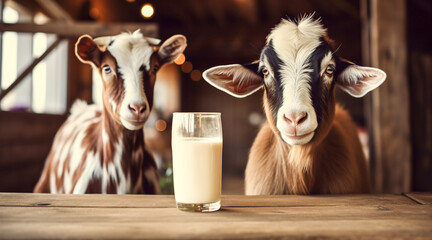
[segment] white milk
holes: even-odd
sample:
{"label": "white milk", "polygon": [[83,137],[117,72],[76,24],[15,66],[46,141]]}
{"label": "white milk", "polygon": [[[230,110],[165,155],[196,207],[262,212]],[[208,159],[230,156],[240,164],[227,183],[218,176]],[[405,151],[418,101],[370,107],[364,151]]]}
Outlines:
{"label": "white milk", "polygon": [[218,138],[185,138],[173,136],[172,147],[173,154],[174,188],[176,201],[182,203],[212,203],[220,201],[221,189],[222,161],[222,139]]}

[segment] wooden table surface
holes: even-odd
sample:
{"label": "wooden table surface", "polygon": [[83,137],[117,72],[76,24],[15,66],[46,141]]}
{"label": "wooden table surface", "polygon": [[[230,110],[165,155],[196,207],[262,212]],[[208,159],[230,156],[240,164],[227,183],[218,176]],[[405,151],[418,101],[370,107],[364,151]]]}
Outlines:
{"label": "wooden table surface", "polygon": [[192,239],[196,238],[219,239],[255,239],[270,238],[274,239],[293,238],[309,239],[324,238],[349,239],[353,238],[372,239],[402,238],[432,239],[432,193],[411,193],[399,195],[342,195],[298,196],[222,196],[222,207],[220,211],[212,213],[204,213],[184,212],[176,209],[173,195],[63,195],[8,193],[0,193],[0,239],[7,239],[177,239]]}

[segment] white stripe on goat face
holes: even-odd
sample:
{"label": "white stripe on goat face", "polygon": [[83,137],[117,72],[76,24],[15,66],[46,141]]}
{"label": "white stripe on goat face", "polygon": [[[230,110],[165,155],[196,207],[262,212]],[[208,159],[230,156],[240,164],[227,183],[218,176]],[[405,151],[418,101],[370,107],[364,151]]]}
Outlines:
{"label": "white stripe on goat face", "polygon": [[124,96],[119,111],[121,122],[127,128],[131,130],[136,130],[141,128],[141,125],[132,124],[127,120],[134,119],[129,106],[132,104],[145,104],[145,119],[142,119],[143,123],[147,119],[150,112],[150,108],[149,103],[144,91],[144,83],[143,74],[149,74],[150,68],[150,59],[154,51],[153,49],[142,35],[141,33],[136,32],[132,34],[128,34],[124,33],[117,36],[114,39],[109,45],[107,49],[113,56],[116,60],[118,66],[117,70],[124,82]]}
{"label": "white stripe on goat face", "polygon": [[[313,137],[318,124],[316,113],[313,105],[311,89],[311,75],[314,71],[310,66],[309,61],[313,52],[322,43],[321,39],[326,31],[318,21],[315,21],[311,18],[304,18],[297,24],[288,20],[284,20],[271,32],[267,38],[269,45],[266,53],[277,56],[279,64],[269,67],[278,72],[281,86],[282,95],[281,102],[275,105],[278,106],[276,114],[276,126],[285,142],[292,145],[296,145],[308,143]],[[302,122],[295,127],[292,127],[292,122],[288,121],[286,116],[297,116],[301,113],[306,115]]]}

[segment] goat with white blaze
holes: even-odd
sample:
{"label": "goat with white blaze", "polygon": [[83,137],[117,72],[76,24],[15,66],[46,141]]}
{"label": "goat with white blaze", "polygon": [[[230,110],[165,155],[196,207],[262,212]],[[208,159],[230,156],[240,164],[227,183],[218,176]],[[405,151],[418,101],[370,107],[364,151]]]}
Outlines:
{"label": "goat with white blaze", "polygon": [[124,33],[114,36],[101,37],[94,39],[87,35],[80,36],[76,44],[75,53],[79,60],[98,70],[103,82],[103,103],[102,109],[94,105],[88,105],[82,101],[77,101],[72,107],[70,116],[57,133],[40,179],[33,192],[70,193],[116,193],[120,194],[133,193],[159,193],[158,171],[154,159],[145,149],[143,126],[149,115],[153,104],[153,93],[157,70],[164,64],[172,62],[186,49],[186,38],[182,35],[174,35],[158,47],[160,40],[143,36],[138,29],[133,33]]}
{"label": "goat with white blaze", "polygon": [[247,65],[235,64],[214,67],[205,71],[203,75],[206,81],[215,87],[239,98],[245,97],[262,88],[264,89],[263,105],[267,120],[260,130],[251,148],[245,174],[245,193],[249,195],[266,194],[288,194],[365,193],[369,191],[369,178],[367,165],[357,133],[356,127],[347,112],[335,102],[335,86],[337,85],[354,97],[361,97],[384,82],[386,75],[381,69],[359,66],[336,56],[334,49],[325,29],[319,20],[314,20],[312,16],[305,16],[297,21],[283,20],[271,32],[267,37],[267,43],[261,52],[260,60]]}

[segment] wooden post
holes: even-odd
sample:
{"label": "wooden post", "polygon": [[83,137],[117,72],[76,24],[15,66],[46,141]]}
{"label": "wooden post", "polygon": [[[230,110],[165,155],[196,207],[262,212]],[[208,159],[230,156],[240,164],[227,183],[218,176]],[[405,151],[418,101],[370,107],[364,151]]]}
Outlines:
{"label": "wooden post", "polygon": [[381,86],[372,92],[366,100],[366,107],[368,127],[371,137],[371,169],[372,191],[378,193],[398,193],[411,191],[412,162],[410,132],[409,90],[407,68],[406,11],[406,0],[383,1],[373,0],[361,0],[362,16],[364,27],[362,33],[368,35],[363,40],[364,62],[369,65],[380,68],[387,73],[387,81]]}
{"label": "wooden post", "polygon": [[426,29],[432,29],[432,1],[412,0],[407,2],[408,6],[408,25],[409,59],[408,64],[410,72],[411,113],[411,127],[413,162],[413,187],[412,191],[427,191],[432,192],[432,183],[431,179],[432,173],[432,97],[431,93],[432,85],[432,48],[430,44],[432,41],[432,36],[427,33]]}
{"label": "wooden post", "polygon": [[[3,32],[0,32],[0,74],[2,71],[2,54]],[[3,14],[4,4],[4,0],[0,0],[0,23],[3,23]],[[0,75],[0,93],[1,93],[3,89],[2,88],[2,79]],[[0,105],[0,110],[1,108],[1,104]],[[1,100],[0,102],[1,103]]]}

